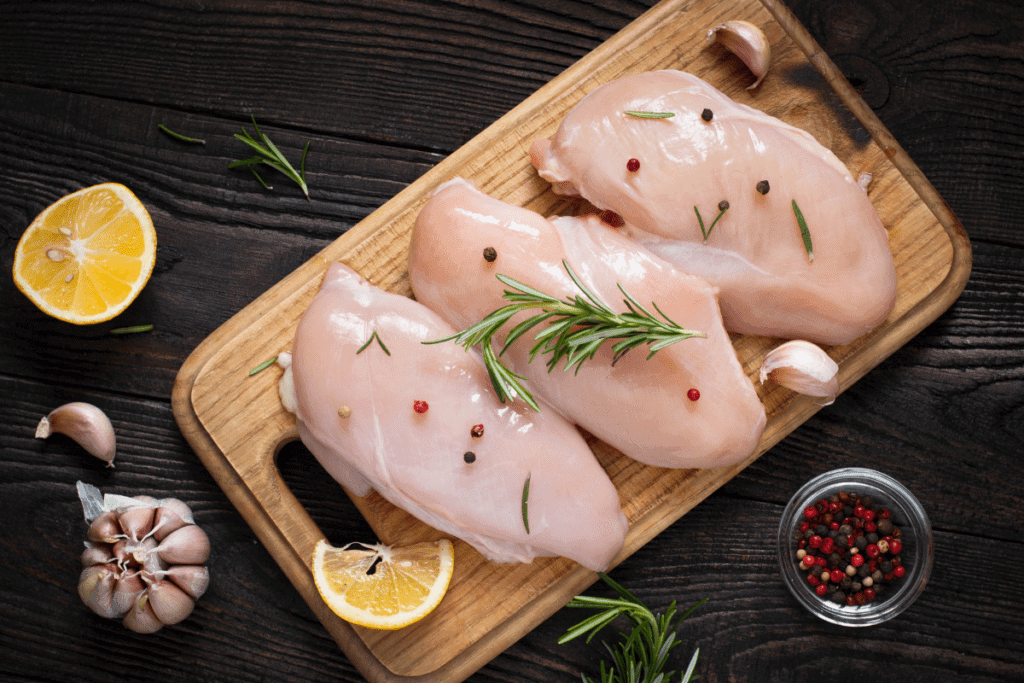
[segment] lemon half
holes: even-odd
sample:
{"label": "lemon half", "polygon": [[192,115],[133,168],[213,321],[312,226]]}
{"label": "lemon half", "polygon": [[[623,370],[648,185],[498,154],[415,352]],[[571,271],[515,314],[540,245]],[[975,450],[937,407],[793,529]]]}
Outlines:
{"label": "lemon half", "polygon": [[156,235],[151,218],[143,205],[127,187],[116,183],[107,183],[86,188],[65,196],[41,212],[27,228],[16,247],[13,270],[15,284],[38,308],[55,318],[77,324],[91,324],[111,319],[123,311],[139,294],[149,279],[155,263]]}
{"label": "lemon half", "polygon": [[420,620],[437,607],[447,590],[454,568],[453,544],[445,538],[435,542],[420,543],[401,547],[372,544],[353,544],[337,549],[321,539],[316,545],[312,560],[313,577],[319,593],[333,612],[346,621],[373,629],[398,629]]}

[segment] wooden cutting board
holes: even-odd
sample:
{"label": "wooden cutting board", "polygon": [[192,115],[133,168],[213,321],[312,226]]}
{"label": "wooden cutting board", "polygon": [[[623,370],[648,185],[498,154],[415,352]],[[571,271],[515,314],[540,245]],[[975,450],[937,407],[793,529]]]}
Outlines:
{"label": "wooden cutting board", "polygon": [[[471,177],[485,193],[545,214],[585,212],[589,206],[555,196],[528,163],[528,148],[535,138],[551,136],[564,114],[594,87],[626,74],[661,68],[684,69],[710,82],[731,97],[811,132],[857,175],[872,173],[869,195],[888,230],[898,276],[898,302],[885,324],[849,345],[828,349],[840,366],[840,384],[844,390],[941,314],[960,294],[970,272],[971,248],[961,225],[920,172],[790,12],[774,0],[665,0],[560,75],[224,324],[197,348],[180,370],[173,392],[174,414],[187,440],[346,654],[370,681],[461,681],[591,584],[597,575],[566,559],[539,559],[528,565],[497,565],[486,562],[468,545],[456,541],[456,571],[442,604],[426,619],[399,631],[381,632],[352,627],[332,614],[318,597],[308,565],[315,544],[323,535],[281,479],[274,460],[280,447],[297,438],[294,418],[280,407],[276,385],[281,371],[275,367],[249,378],[249,369],[289,348],[299,319],[317,290],[327,265],[340,259],[381,288],[411,296],[406,265],[411,226],[434,186],[455,176]],[[759,449],[740,465],[712,470],[668,470],[639,465],[593,438],[588,441],[618,489],[631,528],[618,564],[810,417],[820,406],[781,387],[756,384],[762,356],[779,341],[761,337],[736,337],[733,343],[743,367],[754,382],[769,417]],[[705,44],[706,29],[731,19],[744,19],[760,26],[773,46],[771,73],[755,91],[745,89],[754,79],[740,61],[719,45]],[[439,537],[438,533],[373,494],[353,500],[382,542],[402,544]]]}

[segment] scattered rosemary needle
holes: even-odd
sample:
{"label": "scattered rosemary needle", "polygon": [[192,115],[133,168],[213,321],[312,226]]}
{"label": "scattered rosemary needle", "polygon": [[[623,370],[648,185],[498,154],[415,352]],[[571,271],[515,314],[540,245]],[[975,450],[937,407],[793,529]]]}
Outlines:
{"label": "scattered rosemary needle", "polygon": [[234,137],[248,145],[256,152],[255,156],[233,162],[227,168],[248,167],[253,174],[266,189],[271,190],[271,186],[267,185],[255,170],[255,165],[266,164],[282,173],[298,184],[309,201],[310,198],[305,173],[305,161],[311,141],[307,141],[301,160],[301,172],[297,172],[280,151],[268,137],[260,131],[253,115],[252,120],[257,138],[253,138],[243,126],[243,134],[235,134]]}
{"label": "scattered rosemary needle", "polygon": [[111,329],[109,333],[113,335],[130,334],[148,332],[153,330],[154,326],[150,324],[133,326]]}
{"label": "scattered rosemary needle", "polygon": [[805,249],[806,250],[809,262],[813,262],[814,258],[811,238],[806,221],[794,198],[792,201],[792,208],[797,220]]}
{"label": "scattered rosemary needle", "polygon": [[[587,633],[587,643],[604,627],[621,615],[625,615],[631,624],[630,634],[624,634],[614,647],[605,642],[605,647],[613,657],[609,667],[604,660],[600,662],[600,683],[653,682],[669,683],[677,671],[664,672],[670,651],[680,644],[676,639],[678,624],[689,616],[697,607],[706,602],[707,598],[701,600],[677,617],[674,601],[663,614],[656,615],[634,595],[604,573],[599,573],[600,578],[621,596],[617,599],[583,596],[575,596],[566,607],[596,609],[601,611],[569,629],[557,642],[563,644]],[[699,647],[694,653],[685,672],[681,676],[680,683],[687,683],[692,680],[699,653]],[[583,683],[593,683],[594,679],[582,674]]]}
{"label": "scattered rosemary needle", "polygon": [[157,124],[158,129],[170,136],[180,141],[197,144],[205,144],[206,140],[186,136],[173,131],[162,124]]}
{"label": "scattered rosemary needle", "polygon": [[[607,340],[620,340],[612,347],[614,364],[632,349],[646,344],[649,348],[648,359],[661,349],[688,338],[707,336],[701,332],[683,328],[673,321],[652,302],[653,307],[664,320],[658,318],[642,306],[619,284],[628,312],[616,314],[582,283],[564,259],[563,267],[584,296],[571,296],[561,300],[530,287],[502,274],[496,274],[497,279],[516,291],[505,290],[502,297],[512,303],[493,312],[477,324],[446,338],[424,342],[430,344],[453,341],[467,349],[480,344],[484,361],[499,399],[503,402],[519,397],[532,408],[539,411],[539,406],[521,383],[525,378],[514,373],[502,364],[499,358],[520,337],[543,322],[551,322],[533,337],[535,342],[530,352],[530,363],[540,354],[552,354],[547,363],[549,373],[564,359],[564,370],[574,369],[577,373],[583,362],[593,358],[600,346]],[[500,353],[495,354],[492,344],[493,336],[518,312],[540,308],[538,313],[517,324],[509,333]]]}
{"label": "scattered rosemary needle", "polygon": [[529,472],[524,483],[522,495],[522,516],[526,532],[528,535],[530,533],[528,511],[528,504],[531,476]]}
{"label": "scattered rosemary needle", "polygon": [[710,226],[706,229],[700,213],[697,207],[694,205],[694,211],[697,217],[703,237],[704,243],[706,243],[711,234],[711,232],[717,223],[721,218],[729,207],[728,201],[724,200],[718,204],[719,213],[713,221]]}
{"label": "scattered rosemary needle", "polygon": [[639,118],[652,119],[661,119],[670,118],[675,116],[675,112],[650,112],[630,110],[624,111],[627,115]]}
{"label": "scattered rosemary needle", "polygon": [[275,356],[267,360],[262,363],[251,370],[248,374],[252,376],[264,370],[274,364],[277,360],[279,356]]}
{"label": "scattered rosemary needle", "polygon": [[389,356],[392,355],[381,339],[376,330],[375,329],[368,340],[357,350],[356,355],[359,355],[364,350],[376,339],[382,350]]}

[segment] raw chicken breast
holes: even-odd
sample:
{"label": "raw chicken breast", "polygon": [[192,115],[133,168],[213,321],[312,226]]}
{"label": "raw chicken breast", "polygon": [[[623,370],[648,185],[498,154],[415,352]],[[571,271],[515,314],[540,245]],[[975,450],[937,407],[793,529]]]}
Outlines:
{"label": "raw chicken breast", "polygon": [[[469,542],[489,560],[530,562],[535,556],[563,555],[595,570],[605,569],[621,548],[628,526],[615,488],[576,429],[550,409],[538,414],[522,405],[504,405],[497,399],[480,357],[452,344],[425,345],[420,342],[442,338],[456,332],[436,315],[412,299],[378,290],[341,263],[330,266],[321,289],[301,319],[295,337],[290,368],[281,385],[293,382],[300,437],[328,472],[355,495],[364,496],[372,489],[431,526]],[[529,477],[528,532],[523,517],[523,486]],[[375,332],[389,353],[374,339],[361,353],[356,352]],[[416,401],[426,401],[426,412],[415,411]],[[351,410],[348,418],[338,415],[342,405]],[[476,425],[482,425],[482,436],[471,434]]]}
{"label": "raw chicken breast", "polygon": [[[536,140],[531,147],[531,161],[558,194],[581,195],[597,207],[619,213],[634,239],[686,272],[699,275],[720,288],[720,303],[726,328],[734,332],[804,339],[826,344],[848,343],[883,322],[893,307],[896,295],[895,269],[885,230],[868,197],[839,160],[807,133],[732,100],[702,80],[684,72],[665,70],[628,76],[594,89],[568,114],[551,140]],[[813,247],[813,261],[809,258],[792,205],[794,199],[805,217]],[[706,227],[716,218],[722,199],[730,205],[705,242],[694,208],[698,209]],[[625,114],[626,110],[675,113],[672,118],[646,119]],[[768,180],[770,191],[763,196],[755,189],[760,181]],[[640,161],[637,172],[626,169],[630,158]],[[706,108],[714,115],[709,123],[701,118]]]}
{"label": "raw chicken breast", "polygon": [[[525,386],[572,421],[625,454],[644,463],[666,467],[713,467],[737,463],[753,453],[765,424],[765,414],[752,383],[741,368],[722,324],[713,288],[699,278],[686,275],[594,218],[560,218],[550,221],[533,212],[491,198],[463,179],[456,179],[440,186],[419,214],[414,229],[410,253],[410,278],[416,297],[458,329],[468,328],[508,302],[501,298],[505,287],[495,276],[498,272],[557,298],[580,294],[562,266],[563,258],[591,291],[615,312],[626,312],[618,282],[645,308],[654,300],[666,315],[684,328],[703,331],[708,337],[686,339],[661,350],[648,361],[646,347],[635,348],[612,365],[611,343],[604,344],[593,359],[584,362],[577,373],[557,368],[549,374],[543,357],[528,362],[534,332],[518,339],[504,356],[514,372],[529,378]],[[494,349],[499,351],[509,328],[529,314],[520,313],[504,327]],[[495,249],[498,257],[490,263],[482,255],[487,246]],[[699,400],[689,400],[686,393],[692,388],[699,390]]]}

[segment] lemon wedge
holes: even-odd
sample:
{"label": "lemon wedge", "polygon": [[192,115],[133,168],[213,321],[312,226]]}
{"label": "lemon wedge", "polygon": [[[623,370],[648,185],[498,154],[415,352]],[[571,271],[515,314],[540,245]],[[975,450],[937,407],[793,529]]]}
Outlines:
{"label": "lemon wedge", "polygon": [[422,619],[439,604],[448,587],[454,568],[453,544],[445,538],[438,541],[399,547],[376,544],[351,544],[337,549],[321,539],[316,545],[312,560],[312,573],[319,593],[333,612],[346,621],[370,628],[391,630],[404,627]]}
{"label": "lemon wedge", "polygon": [[49,315],[74,324],[91,324],[111,319],[123,311],[139,294],[149,279],[155,263],[156,235],[151,218],[143,205],[127,187],[116,183],[107,183],[86,188],[62,197],[36,217],[23,234],[15,250],[13,273],[16,285],[36,306]]}

